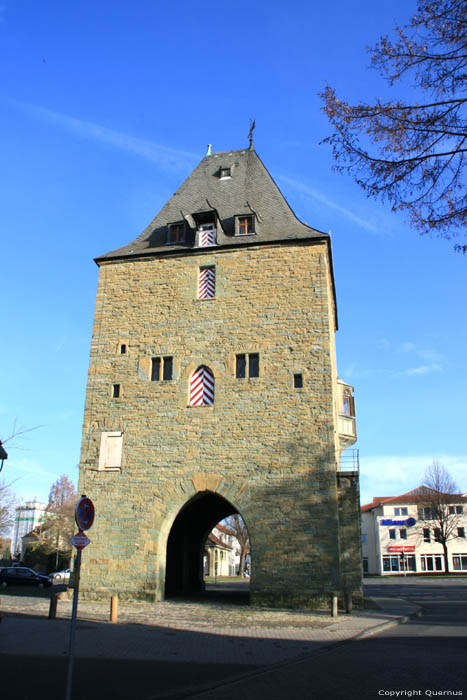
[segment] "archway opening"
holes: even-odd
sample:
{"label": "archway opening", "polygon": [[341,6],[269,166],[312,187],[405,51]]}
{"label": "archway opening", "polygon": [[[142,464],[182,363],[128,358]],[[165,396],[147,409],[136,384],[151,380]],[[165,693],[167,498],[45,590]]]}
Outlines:
{"label": "archway opening", "polygon": [[221,496],[209,491],[205,491],[196,495],[181,509],[173,524],[168,537],[167,546],[165,591],[165,598],[180,596],[186,597],[199,596],[207,596],[214,597],[220,593],[218,589],[205,590],[204,578],[205,574],[205,562],[206,541],[215,526],[229,516],[234,516],[238,512],[233,505]]}

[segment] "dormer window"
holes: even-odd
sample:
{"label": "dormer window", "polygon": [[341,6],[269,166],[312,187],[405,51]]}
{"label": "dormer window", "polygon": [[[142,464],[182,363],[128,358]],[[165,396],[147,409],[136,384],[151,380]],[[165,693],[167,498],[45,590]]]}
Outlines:
{"label": "dormer window", "polygon": [[254,218],[253,214],[246,216],[238,216],[236,220],[236,235],[246,235],[255,233]]}
{"label": "dormer window", "polygon": [[183,243],[185,240],[185,223],[177,223],[175,224],[169,224],[168,233],[167,244],[174,244]]}
{"label": "dormer window", "polygon": [[220,179],[226,179],[231,178],[231,169],[229,168],[221,168],[220,171]]}

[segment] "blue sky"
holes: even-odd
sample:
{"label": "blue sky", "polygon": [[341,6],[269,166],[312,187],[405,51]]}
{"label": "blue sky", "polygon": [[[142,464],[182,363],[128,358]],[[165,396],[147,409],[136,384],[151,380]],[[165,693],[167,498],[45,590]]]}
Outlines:
{"label": "blue sky", "polygon": [[367,199],[350,177],[333,172],[330,148],[319,143],[330,132],[318,95],[327,81],[349,102],[390,95],[389,87],[370,68],[365,48],[410,16],[416,4],[408,0],[309,2],[302,0],[223,3],[179,1],[171,6],[158,0],[65,3],[54,0],[3,0],[0,4],[0,179],[2,249],[0,431],[2,438],[19,429],[41,426],[6,445],[9,455],[3,474],[21,498],[47,498],[51,484],[64,472],[77,482],[83,408],[98,269],[92,258],[129,242],[139,234],[206,152],[208,142],[217,151],[246,147],[250,116],[256,118],[255,148],[300,219],[332,235],[340,330],[337,334],[339,376],[355,385],[363,502],[375,495],[395,495],[420,485],[425,468],[437,457],[451,472],[462,490],[467,490],[465,430],[466,258],[454,253],[449,242],[422,238],[386,205]]}

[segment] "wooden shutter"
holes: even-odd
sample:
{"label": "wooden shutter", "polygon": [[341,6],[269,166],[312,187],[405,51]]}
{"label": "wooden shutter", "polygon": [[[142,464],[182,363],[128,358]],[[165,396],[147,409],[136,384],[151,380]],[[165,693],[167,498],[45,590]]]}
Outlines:
{"label": "wooden shutter", "polygon": [[194,406],[211,405],[214,403],[214,377],[212,371],[207,367],[201,366],[191,375],[190,386],[190,405]]}
{"label": "wooden shutter", "polygon": [[199,273],[199,299],[215,298],[215,267],[208,267],[200,268]]}
{"label": "wooden shutter", "polygon": [[123,439],[123,433],[119,431],[120,432],[102,432],[101,437],[98,468],[101,470],[106,469],[121,469]]}
{"label": "wooden shutter", "polygon": [[216,244],[216,229],[209,229],[205,230],[201,230],[199,233],[199,247],[203,247],[212,246]]}

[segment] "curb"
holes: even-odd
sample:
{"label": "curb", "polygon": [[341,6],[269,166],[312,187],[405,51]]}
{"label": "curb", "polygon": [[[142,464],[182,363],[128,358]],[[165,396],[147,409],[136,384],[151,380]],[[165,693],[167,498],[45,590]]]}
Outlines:
{"label": "curb", "polygon": [[356,640],[370,637],[375,634],[399,625],[407,623],[411,620],[422,616],[423,612],[421,607],[417,606],[418,609],[406,615],[397,618],[393,620],[390,620],[375,626],[360,633],[351,638]]}

